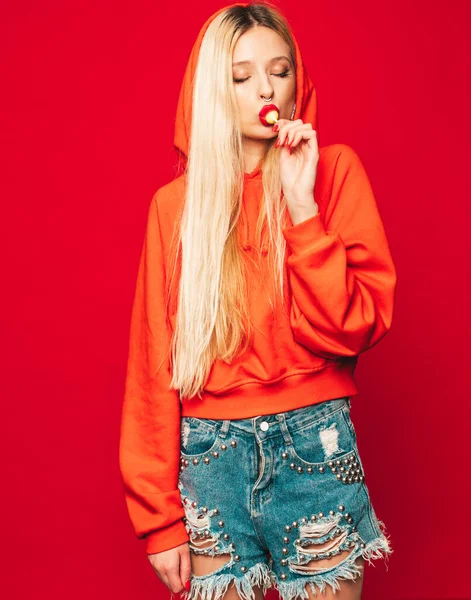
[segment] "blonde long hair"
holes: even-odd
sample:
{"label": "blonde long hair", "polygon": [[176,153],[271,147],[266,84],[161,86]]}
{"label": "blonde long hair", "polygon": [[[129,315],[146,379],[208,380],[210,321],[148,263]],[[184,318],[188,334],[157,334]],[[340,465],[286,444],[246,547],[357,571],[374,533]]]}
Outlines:
{"label": "blonde long hair", "polygon": [[[242,34],[256,26],[264,26],[276,31],[289,46],[292,63],[296,66],[295,47],[286,21],[278,11],[267,4],[250,4],[246,7],[231,7],[219,14],[210,24],[202,40],[194,80],[192,113],[198,117],[192,120],[188,159],[185,170],[185,202],[179,227],[174,242],[181,250],[181,266],[175,327],[170,349],[172,374],[171,387],[180,391],[180,399],[200,396],[213,362],[218,359],[230,364],[238,353],[243,354],[250,345],[253,329],[247,306],[246,256],[240,245],[236,227],[241,213],[244,172],[242,137],[237,117],[238,107],[233,87],[232,58],[235,45]],[[272,308],[279,297],[283,301],[285,241],[281,231],[286,222],[286,204],[283,198],[279,172],[279,158],[272,142],[262,162],[263,196],[255,232],[257,247],[261,246],[262,232],[266,231],[269,262],[277,272],[278,289],[270,300]],[[176,260],[170,280],[175,277]]]}

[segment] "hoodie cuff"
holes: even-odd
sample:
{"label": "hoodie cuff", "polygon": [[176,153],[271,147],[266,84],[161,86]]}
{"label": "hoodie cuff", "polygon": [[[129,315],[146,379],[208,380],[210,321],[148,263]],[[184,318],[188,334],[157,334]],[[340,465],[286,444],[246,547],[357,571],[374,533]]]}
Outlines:
{"label": "hoodie cuff", "polygon": [[298,255],[303,254],[323,243],[329,236],[325,229],[319,213],[295,225],[281,229],[284,237],[289,246],[292,253]]}
{"label": "hoodie cuff", "polygon": [[178,521],[163,529],[148,534],[145,538],[145,546],[147,554],[152,554],[164,551],[176,547],[189,541],[189,536],[186,530],[185,524],[181,521]]}

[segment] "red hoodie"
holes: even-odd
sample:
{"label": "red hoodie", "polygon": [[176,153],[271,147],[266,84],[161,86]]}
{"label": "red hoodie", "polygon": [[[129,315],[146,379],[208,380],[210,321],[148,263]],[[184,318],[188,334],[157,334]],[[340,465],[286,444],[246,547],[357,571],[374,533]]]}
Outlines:
{"label": "red hoodie", "polygon": [[[249,308],[255,326],[253,344],[249,350],[229,364],[216,359],[201,397],[180,400],[178,391],[170,388],[171,373],[168,359],[155,375],[163,353],[167,355],[172,331],[175,324],[176,300],[171,303],[169,326],[165,314],[165,275],[169,270],[169,250],[173,230],[184,201],[185,180],[183,174],[157,190],[150,205],[131,319],[129,352],[122,418],[119,456],[129,514],[137,537],[146,539],[146,552],[150,554],[175,547],[189,540],[183,520],[185,515],[178,487],[180,463],[180,416],[220,419],[238,419],[286,411],[340,397],[358,395],[353,373],[359,355],[382,339],[391,327],[396,287],[396,273],[382,222],[366,172],[356,152],[347,145],[336,144],[320,148],[314,196],[320,211],[317,215],[282,230],[287,246],[286,260],[288,317],[281,309],[274,315],[265,290],[253,276],[249,288]],[[174,144],[181,158],[186,159],[191,127],[191,84],[202,38],[209,24],[225,7],[211,16],[202,28],[192,50],[183,81],[177,109]],[[255,253],[255,227],[262,190],[262,172],[258,167],[244,176],[243,210],[239,229],[245,251]],[[304,66],[296,39],[296,118],[300,118],[318,132],[316,92]],[[266,248],[261,247],[261,264],[266,263]]]}

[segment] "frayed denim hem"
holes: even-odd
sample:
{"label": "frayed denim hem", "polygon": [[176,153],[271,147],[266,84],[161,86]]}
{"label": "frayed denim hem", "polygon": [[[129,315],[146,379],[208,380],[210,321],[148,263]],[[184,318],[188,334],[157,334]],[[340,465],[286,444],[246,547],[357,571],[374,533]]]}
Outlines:
{"label": "frayed denim hem", "polygon": [[309,600],[309,595],[307,590],[308,586],[315,597],[319,593],[325,594],[327,585],[331,586],[334,594],[342,588],[338,580],[354,580],[363,573],[363,566],[357,565],[355,561],[360,557],[372,565],[374,559],[383,558],[387,560],[393,551],[382,521],[378,521],[382,532],[381,536],[367,544],[361,543],[344,561],[329,568],[318,571],[316,574],[300,577],[293,581],[285,582],[273,579],[273,585],[277,590],[282,600]]}
{"label": "frayed denim hem", "polygon": [[228,573],[220,573],[234,563],[233,559],[223,565],[215,571],[202,576],[191,576],[191,586],[190,591],[185,590],[180,593],[181,600],[221,600],[231,584],[235,586],[237,593],[241,600],[255,600],[253,587],[261,587],[264,596],[270,588],[276,588],[282,600],[309,600],[309,595],[306,588],[309,587],[314,596],[325,593],[328,585],[332,587],[334,594],[341,589],[339,580],[354,580],[363,573],[363,567],[355,564],[356,558],[361,557],[374,567],[373,560],[380,558],[388,559],[393,551],[382,521],[378,521],[383,535],[367,544],[362,544],[341,563],[311,575],[300,577],[293,581],[286,583],[278,580],[272,570],[264,563],[257,564],[252,567],[241,577]]}
{"label": "frayed denim hem", "polygon": [[234,574],[228,573],[217,574],[234,563],[233,559],[216,571],[202,576],[191,576],[191,586],[190,591],[185,590],[180,593],[182,600],[220,600],[228,589],[229,585],[233,584],[241,600],[255,600],[255,594],[253,588],[259,586],[262,590],[264,595],[272,586],[272,574],[268,566],[264,563],[260,563],[250,567],[242,577],[238,577]]}

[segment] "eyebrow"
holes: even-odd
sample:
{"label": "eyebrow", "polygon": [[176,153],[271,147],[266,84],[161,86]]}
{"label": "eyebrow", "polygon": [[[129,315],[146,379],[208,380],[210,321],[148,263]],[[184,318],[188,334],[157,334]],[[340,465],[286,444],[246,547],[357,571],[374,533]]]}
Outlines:
{"label": "eyebrow", "polygon": [[[281,59],[285,59],[289,61],[290,62],[289,58],[283,55],[282,56],[278,56],[273,58],[268,61],[269,62],[271,63]],[[232,63],[232,66],[242,65],[243,64],[252,64],[253,61],[247,60],[243,61],[239,61],[234,63]]]}

